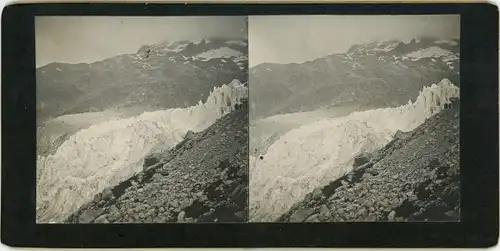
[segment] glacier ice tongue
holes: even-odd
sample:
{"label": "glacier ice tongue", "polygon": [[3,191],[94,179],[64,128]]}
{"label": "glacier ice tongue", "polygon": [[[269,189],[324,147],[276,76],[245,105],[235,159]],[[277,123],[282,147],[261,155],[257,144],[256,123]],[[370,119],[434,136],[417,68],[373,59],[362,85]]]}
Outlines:
{"label": "glacier ice tongue", "polygon": [[208,127],[221,117],[233,110],[235,105],[247,98],[248,92],[247,87],[234,79],[231,83],[213,89],[205,102],[200,102],[193,107],[171,109],[144,113],[138,116],[122,119],[117,119],[93,125],[74,134],[61,145],[54,154],[46,157],[38,156],[37,163],[37,222],[47,222],[62,221],[83,204],[91,200],[94,195],[106,188],[117,184],[142,169],[142,162],[145,155],[157,144],[164,144],[169,148],[180,142],[188,130],[200,131]]}
{"label": "glacier ice tongue", "polygon": [[288,132],[268,148],[267,152],[263,159],[250,157],[250,221],[273,221],[315,188],[340,177],[352,169],[352,159],[357,153],[379,149],[390,141],[397,130],[411,131],[424,122],[428,118],[441,111],[451,98],[459,98],[459,88],[455,86],[447,79],[443,79],[439,84],[434,84],[429,87],[424,87],[415,101],[396,108],[385,108],[360,112],[355,112],[345,117],[326,119],[301,126]]}

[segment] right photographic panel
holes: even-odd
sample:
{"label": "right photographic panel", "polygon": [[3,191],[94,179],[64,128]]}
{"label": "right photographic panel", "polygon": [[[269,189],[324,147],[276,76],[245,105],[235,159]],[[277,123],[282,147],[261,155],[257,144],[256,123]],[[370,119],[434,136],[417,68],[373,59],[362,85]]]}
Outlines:
{"label": "right photographic panel", "polygon": [[372,15],[302,16],[249,16],[249,68],[250,143],[249,214],[250,222],[387,222],[460,221],[460,161],[459,157],[460,63],[460,15]]}

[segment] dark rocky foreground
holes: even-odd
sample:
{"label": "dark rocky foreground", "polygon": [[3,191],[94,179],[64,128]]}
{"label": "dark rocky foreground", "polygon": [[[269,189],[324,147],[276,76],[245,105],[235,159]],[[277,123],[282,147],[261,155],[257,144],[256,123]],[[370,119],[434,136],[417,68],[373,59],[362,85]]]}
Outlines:
{"label": "dark rocky foreground", "polygon": [[294,222],[383,221],[460,221],[460,203],[459,120],[459,101],[455,101],[451,106],[432,117],[413,131],[405,133],[401,132],[396,133],[394,140],[381,149],[374,153],[366,153],[358,155],[355,159],[353,171],[323,187],[317,189],[305,196],[304,200],[296,204],[286,213],[280,217],[277,221]]}
{"label": "dark rocky foreground", "polygon": [[160,154],[156,154],[146,157],[143,171],[114,187],[105,190],[96,196],[92,202],[84,205],[67,219],[65,223],[154,223],[177,222],[243,222],[248,220],[248,106],[246,101],[241,105],[236,107],[237,109],[223,117],[207,129],[198,133],[188,132],[184,140],[171,150]]}

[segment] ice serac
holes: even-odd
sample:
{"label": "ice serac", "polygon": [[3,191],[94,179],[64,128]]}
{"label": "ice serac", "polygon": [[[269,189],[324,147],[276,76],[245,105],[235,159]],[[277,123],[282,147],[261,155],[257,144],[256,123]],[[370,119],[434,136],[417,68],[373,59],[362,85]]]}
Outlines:
{"label": "ice serac", "polygon": [[90,201],[94,195],[106,188],[117,184],[142,169],[142,160],[157,143],[172,147],[179,142],[188,130],[201,131],[235,108],[236,104],[240,104],[242,100],[247,98],[248,92],[247,88],[237,80],[233,80],[230,84],[213,89],[206,101],[187,108],[180,108],[144,113],[138,116],[122,119],[117,119],[94,125],[73,135],[60,146],[54,154],[47,157],[38,157],[37,166],[38,170],[37,195],[37,222],[60,222],[84,203]]}
{"label": "ice serac", "polygon": [[443,79],[440,83],[423,88],[415,101],[399,107],[379,109],[352,113],[348,116],[331,119],[326,119],[305,125],[290,131],[270,146],[266,154],[262,159],[250,156],[250,221],[273,221],[294,204],[315,188],[326,184],[352,170],[353,157],[360,152],[373,151],[382,147],[390,141],[398,130],[411,131],[444,108],[446,104],[450,103],[450,98],[459,98],[459,88],[455,86],[447,79]]}

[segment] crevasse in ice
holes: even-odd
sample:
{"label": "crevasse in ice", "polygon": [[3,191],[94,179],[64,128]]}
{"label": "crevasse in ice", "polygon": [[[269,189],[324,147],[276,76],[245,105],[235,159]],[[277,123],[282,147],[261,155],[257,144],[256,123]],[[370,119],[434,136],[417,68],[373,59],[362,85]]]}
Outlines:
{"label": "crevasse in ice", "polygon": [[405,105],[394,108],[386,108],[352,113],[348,116],[317,121],[292,130],[279,138],[275,143],[271,145],[262,159],[250,156],[250,221],[273,221],[315,188],[338,178],[351,170],[353,157],[360,152],[373,151],[382,147],[390,141],[397,130],[408,131],[412,130],[443,109],[445,104],[450,102],[450,98],[459,97],[459,88],[455,86],[446,78],[439,83],[422,89],[414,103],[410,101]]}
{"label": "crevasse in ice", "polygon": [[54,154],[47,157],[38,156],[37,165],[37,193],[36,197],[37,209],[37,222],[59,222],[78,209],[82,204],[91,200],[95,194],[108,187],[112,186],[142,170],[142,161],[155,145],[161,144],[172,147],[179,142],[188,130],[200,131],[211,125],[219,118],[228,113],[248,95],[247,87],[242,84],[237,80],[233,80],[230,84],[215,88],[204,103],[200,101],[197,105],[191,107],[171,109],[144,113],[138,116],[122,119],[117,119],[93,125],[74,134],[60,146]]}

